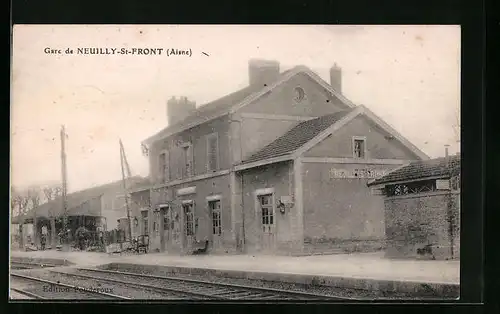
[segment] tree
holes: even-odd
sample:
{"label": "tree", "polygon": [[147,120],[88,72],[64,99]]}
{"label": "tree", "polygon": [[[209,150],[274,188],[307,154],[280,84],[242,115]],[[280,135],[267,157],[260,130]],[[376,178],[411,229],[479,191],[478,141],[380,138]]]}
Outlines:
{"label": "tree", "polygon": [[11,213],[10,215],[11,219],[13,218],[15,213],[16,213],[16,209],[20,208],[19,207],[19,200],[17,197],[17,190],[16,188],[12,186],[11,189]]}
{"label": "tree", "polygon": [[11,218],[16,214],[18,220],[19,228],[19,244],[21,249],[25,248],[24,247],[23,227],[26,215],[29,210],[30,199],[28,193],[25,191],[21,191],[14,187],[11,187]]}
{"label": "tree", "polygon": [[43,192],[47,201],[49,202],[56,199],[58,197],[62,196],[62,187],[61,187],[57,185],[48,185],[44,187],[43,188]]}

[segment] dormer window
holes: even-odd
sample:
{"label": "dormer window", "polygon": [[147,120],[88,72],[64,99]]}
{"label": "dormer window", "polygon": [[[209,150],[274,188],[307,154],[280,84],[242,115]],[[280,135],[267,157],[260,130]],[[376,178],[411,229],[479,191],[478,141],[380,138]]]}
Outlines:
{"label": "dormer window", "polygon": [[365,158],[366,156],[366,138],[364,137],[353,137],[352,145],[353,147],[353,157],[356,158]]}

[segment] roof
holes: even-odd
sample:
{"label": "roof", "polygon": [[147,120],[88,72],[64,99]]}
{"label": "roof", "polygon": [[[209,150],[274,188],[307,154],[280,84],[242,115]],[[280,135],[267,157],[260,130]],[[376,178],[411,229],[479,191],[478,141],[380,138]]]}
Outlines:
{"label": "roof", "polygon": [[242,163],[248,163],[285,155],[289,154],[301,147],[336,122],[348,114],[351,110],[346,110],[305,121],[298,124],[283,135],[248,158]]}
{"label": "roof", "polygon": [[150,179],[148,178],[141,178],[141,179],[134,182],[130,184],[127,188],[129,191],[133,191],[134,190],[142,187],[146,187],[150,185],[151,183]]}
{"label": "roof", "polygon": [[[121,179],[113,182],[98,186],[74,192],[67,195],[67,203],[68,215],[73,216],[80,216],[84,215],[91,216],[100,216],[100,208],[95,209],[88,206],[90,200],[94,200],[116,188],[120,188],[123,183]],[[36,211],[37,217],[49,217],[50,210],[52,210],[52,214],[56,216],[63,214],[62,205],[62,200],[60,196],[54,200],[41,204]],[[143,182],[145,179],[139,176],[135,176],[128,179],[129,184],[133,185],[139,182]],[[33,210],[30,210],[24,217],[33,217]],[[12,222],[17,221],[17,216],[12,218]]]}
{"label": "roof", "polygon": [[383,176],[368,183],[368,186],[377,185],[402,181],[411,181],[435,177],[451,177],[460,174],[461,164],[461,159],[460,155],[452,155],[454,156],[444,157],[427,160],[416,161],[402,167],[396,169]]}
{"label": "roof", "polygon": [[305,73],[318,82],[338,98],[348,107],[356,106],[346,98],[339,92],[334,90],[330,85],[320,78],[320,77],[305,66],[298,66],[285,71],[280,74],[275,82],[268,85],[260,86],[251,85],[211,102],[198,107],[193,113],[181,121],[171,126],[168,126],[154,135],[145,140],[142,144],[149,144],[159,138],[168,136],[195,126],[202,123],[230,113],[233,108],[238,108],[242,105],[259,97],[270,91],[293,76],[298,73]]}
{"label": "roof", "polygon": [[179,131],[187,127],[201,123],[212,119],[225,113],[236,104],[241,103],[246,98],[256,92],[262,90],[263,86],[248,86],[223,97],[198,107],[193,113],[174,125],[168,126],[156,134],[146,140],[146,142],[151,140],[156,137],[173,132]]}

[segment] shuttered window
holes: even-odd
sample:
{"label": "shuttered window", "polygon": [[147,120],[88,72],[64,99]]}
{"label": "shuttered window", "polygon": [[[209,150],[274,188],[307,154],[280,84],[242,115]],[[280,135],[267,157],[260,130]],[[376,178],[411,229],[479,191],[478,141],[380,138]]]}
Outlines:
{"label": "shuttered window", "polygon": [[193,174],[193,160],[192,145],[190,144],[185,144],[182,148],[183,168],[183,178],[191,177]]}
{"label": "shuttered window", "polygon": [[219,166],[219,162],[218,157],[219,159],[218,138],[217,133],[214,133],[207,136],[207,169],[209,172],[212,171],[217,171]]}
{"label": "shuttered window", "polygon": [[169,169],[169,152],[167,151],[163,151],[159,156],[159,176],[160,182],[164,182],[168,181],[170,176]]}

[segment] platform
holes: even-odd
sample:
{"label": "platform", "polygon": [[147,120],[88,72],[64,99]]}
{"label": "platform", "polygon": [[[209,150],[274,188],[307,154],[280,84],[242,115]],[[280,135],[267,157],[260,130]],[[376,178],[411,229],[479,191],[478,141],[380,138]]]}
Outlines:
{"label": "platform", "polygon": [[69,252],[51,251],[19,252],[13,251],[10,257],[28,259],[61,259],[78,266],[95,266],[112,263],[121,264],[129,268],[132,264],[135,268],[148,267],[164,268],[194,269],[215,272],[221,276],[266,280],[307,283],[307,281],[319,280],[321,284],[359,289],[383,289],[393,291],[415,291],[421,289],[446,290],[448,295],[452,289],[458,295],[460,266],[458,261],[400,260],[391,260],[383,258],[383,253],[367,253],[293,257],[277,256],[221,255],[176,256],[163,253],[154,253],[138,255],[126,255],[86,252]]}

